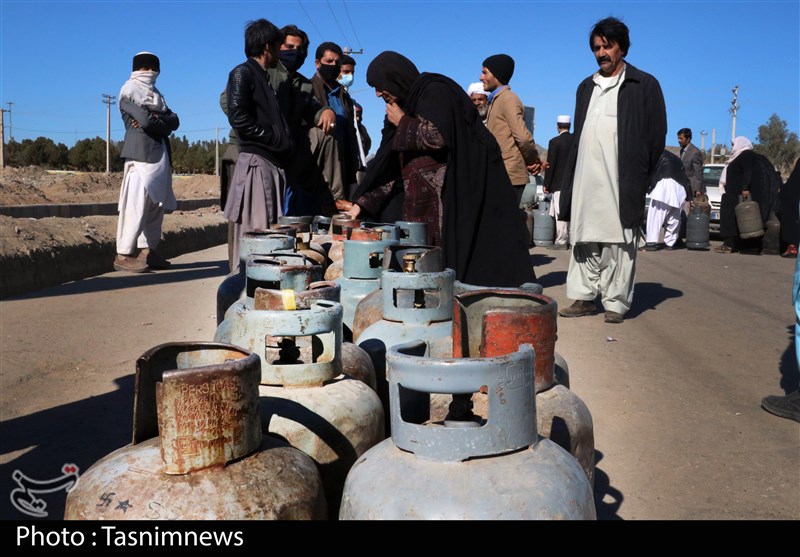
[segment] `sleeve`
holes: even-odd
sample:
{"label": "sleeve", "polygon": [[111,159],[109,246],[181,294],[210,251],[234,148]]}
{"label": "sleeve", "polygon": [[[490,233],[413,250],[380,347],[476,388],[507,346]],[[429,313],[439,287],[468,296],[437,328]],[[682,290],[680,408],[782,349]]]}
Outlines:
{"label": "sleeve", "polygon": [[704,188],[702,183],[703,169],[703,156],[701,151],[697,148],[691,162],[693,171],[692,184],[692,188],[693,192],[704,192]]}
{"label": "sleeve", "polygon": [[513,138],[522,155],[526,165],[530,165],[540,161],[539,153],[535,146],[532,134],[525,125],[524,118],[524,107],[518,97],[511,97],[513,102],[504,104],[503,116],[507,123],[511,132]]}
{"label": "sleeve", "polygon": [[228,110],[228,120],[231,126],[235,129],[240,140],[248,140],[262,144],[271,151],[278,153],[287,151],[288,143],[288,138],[279,132],[280,123],[264,127],[253,115],[256,113],[254,96],[255,86],[251,73],[246,66],[240,65],[230,72],[226,91]]}
{"label": "sleeve", "polygon": [[654,172],[665,147],[667,128],[667,123],[666,108],[662,90],[659,83],[654,77],[650,76],[649,85],[644,93],[645,103],[645,114],[648,119],[649,124],[646,128],[650,130],[649,160],[650,158],[650,173]]}
{"label": "sleeve", "polygon": [[557,158],[557,154],[555,145],[555,141],[551,139],[548,144],[547,162],[549,166],[545,173],[543,185],[545,192],[549,192],[552,184],[553,176]]}
{"label": "sleeve", "polygon": [[434,151],[442,149],[445,145],[444,138],[435,125],[421,116],[413,117],[405,114],[401,119],[397,127],[392,143],[392,149],[396,151]]}
{"label": "sleeve", "polygon": [[127,129],[130,126],[132,121],[138,122],[141,129],[152,135],[163,137],[168,137],[178,127],[178,123],[177,115],[171,112],[159,114],[152,111],[138,104],[126,97],[122,97],[119,101],[119,108]]}
{"label": "sleeve", "polygon": [[355,203],[372,216],[376,217],[380,214],[383,207],[391,195],[395,185],[395,181],[390,181],[365,193],[358,198]]}

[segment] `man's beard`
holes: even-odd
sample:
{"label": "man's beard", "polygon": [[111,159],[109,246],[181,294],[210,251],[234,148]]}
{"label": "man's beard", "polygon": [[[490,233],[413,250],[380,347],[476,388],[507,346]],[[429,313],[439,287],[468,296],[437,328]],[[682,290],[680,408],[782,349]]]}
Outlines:
{"label": "man's beard", "polygon": [[476,107],[478,111],[479,115],[482,119],[485,119],[488,113],[488,106],[483,106],[485,107]]}

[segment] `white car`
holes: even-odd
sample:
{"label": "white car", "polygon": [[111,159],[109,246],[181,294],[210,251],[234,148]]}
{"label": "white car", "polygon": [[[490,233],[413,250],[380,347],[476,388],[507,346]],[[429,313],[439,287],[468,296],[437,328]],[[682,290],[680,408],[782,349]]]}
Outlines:
{"label": "white car", "polygon": [[726,165],[714,163],[704,165],[703,172],[703,181],[711,208],[709,223],[709,232],[712,234],[719,234],[720,226],[720,214],[721,194],[719,188],[719,182],[721,174]]}

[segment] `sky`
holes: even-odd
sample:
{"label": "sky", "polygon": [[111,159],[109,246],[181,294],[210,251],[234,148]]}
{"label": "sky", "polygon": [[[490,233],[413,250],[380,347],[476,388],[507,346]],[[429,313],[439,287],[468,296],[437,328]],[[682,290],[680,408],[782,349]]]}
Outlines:
{"label": "sky", "polygon": [[[244,60],[244,27],[248,21],[264,17],[279,27],[292,23],[309,33],[310,54],[300,71],[309,78],[314,74],[314,50],[319,43],[329,40],[354,51],[357,64],[350,93],[364,108],[364,122],[373,140],[372,154],[379,141],[386,106],[365,81],[368,64],[383,50],[395,50],[412,60],[420,71],[445,74],[465,88],[478,80],[484,58],[501,52],[513,56],[516,66],[510,85],[526,106],[535,107],[534,141],[545,147],[556,132],[557,115],[574,115],[576,85],[598,69],[587,40],[593,23],[610,15],[621,19],[630,29],[631,46],[626,61],[658,78],[665,95],[668,120],[667,145],[677,146],[677,130],[691,127],[696,145],[710,149],[713,130],[717,144],[731,144],[733,88],[738,85],[736,132],[756,142],[758,130],[774,113],[787,123],[789,131],[800,133],[800,0],[650,1],[490,1],[384,0],[204,1],[196,0],[82,1],[0,0],[0,106],[4,111],[4,138],[19,141],[45,136],[71,147],[78,139],[105,137],[108,106],[101,95],[118,96],[122,84],[129,78],[133,54],[145,50],[158,54],[162,66],[156,85],[181,122],[177,134],[190,142],[227,137],[230,127],[218,104],[230,70]],[[117,104],[111,106],[111,138],[119,142],[125,135]]]}

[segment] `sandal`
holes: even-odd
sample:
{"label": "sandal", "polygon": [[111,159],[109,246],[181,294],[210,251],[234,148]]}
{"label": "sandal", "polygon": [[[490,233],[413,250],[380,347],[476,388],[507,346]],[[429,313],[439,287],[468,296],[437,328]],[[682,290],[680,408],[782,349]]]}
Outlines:
{"label": "sandal", "polygon": [[734,250],[731,246],[722,245],[717,247],[716,247],[714,251],[718,253],[720,253],[729,254],[734,252]]}

